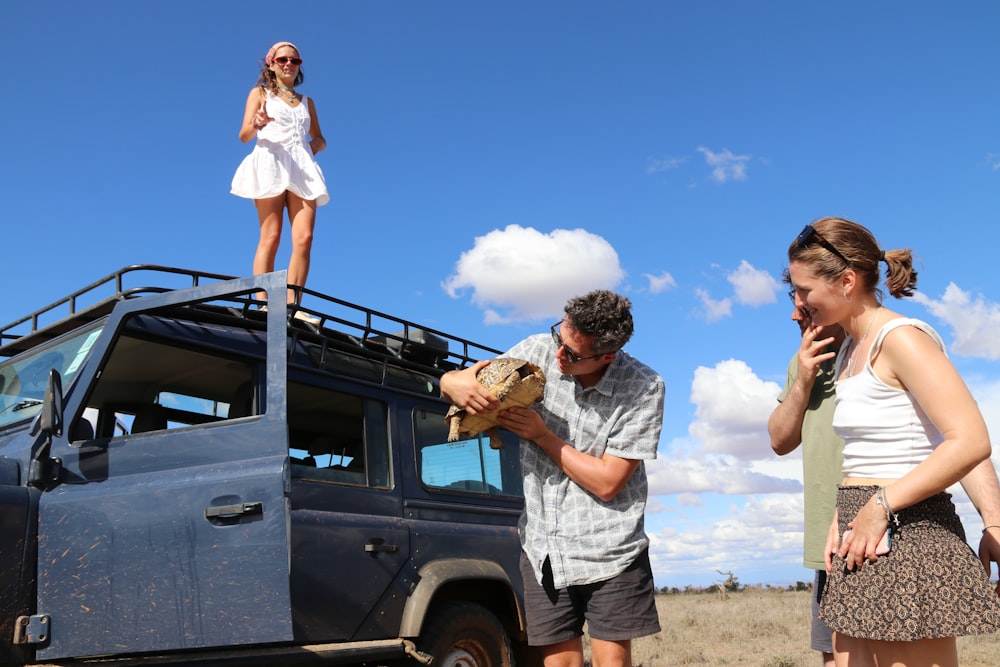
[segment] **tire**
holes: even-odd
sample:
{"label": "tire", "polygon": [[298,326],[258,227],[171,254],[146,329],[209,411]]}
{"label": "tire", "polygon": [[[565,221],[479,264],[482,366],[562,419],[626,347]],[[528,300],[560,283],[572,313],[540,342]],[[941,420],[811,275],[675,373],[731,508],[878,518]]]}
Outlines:
{"label": "tire", "polygon": [[496,616],[483,606],[468,602],[450,602],[441,605],[432,614],[425,627],[421,642],[424,651],[434,657],[433,667],[513,667],[512,651],[509,637]]}

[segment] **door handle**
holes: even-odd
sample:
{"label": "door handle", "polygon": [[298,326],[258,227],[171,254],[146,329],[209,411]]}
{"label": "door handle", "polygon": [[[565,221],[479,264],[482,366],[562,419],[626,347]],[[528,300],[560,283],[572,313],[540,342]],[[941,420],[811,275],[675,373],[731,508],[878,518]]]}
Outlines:
{"label": "door handle", "polygon": [[386,544],[380,539],[364,544],[364,552],[373,554],[378,552],[393,553],[398,552],[398,546],[393,544]]}
{"label": "door handle", "polygon": [[249,502],[217,506],[210,506],[205,509],[205,515],[206,519],[217,518],[233,518],[245,515],[263,514],[263,503],[259,501]]}

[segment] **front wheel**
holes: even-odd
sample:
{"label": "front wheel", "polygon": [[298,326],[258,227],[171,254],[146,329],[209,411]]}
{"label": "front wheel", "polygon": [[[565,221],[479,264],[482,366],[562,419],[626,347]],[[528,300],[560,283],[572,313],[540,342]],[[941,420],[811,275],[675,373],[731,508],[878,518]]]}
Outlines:
{"label": "front wheel", "polygon": [[423,650],[434,657],[433,667],[512,667],[512,651],[509,637],[496,616],[483,606],[468,602],[450,602],[442,605],[434,611],[428,622],[421,642]]}

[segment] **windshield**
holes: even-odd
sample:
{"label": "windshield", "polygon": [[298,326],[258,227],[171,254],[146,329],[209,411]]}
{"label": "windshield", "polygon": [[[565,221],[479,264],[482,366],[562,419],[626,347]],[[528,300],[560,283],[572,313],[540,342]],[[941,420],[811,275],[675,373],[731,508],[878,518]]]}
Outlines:
{"label": "windshield", "polygon": [[61,374],[64,387],[68,387],[88,356],[103,328],[99,327],[62,338],[53,344],[24,353],[0,364],[0,428],[12,423],[32,418],[40,411],[50,369],[54,368]]}

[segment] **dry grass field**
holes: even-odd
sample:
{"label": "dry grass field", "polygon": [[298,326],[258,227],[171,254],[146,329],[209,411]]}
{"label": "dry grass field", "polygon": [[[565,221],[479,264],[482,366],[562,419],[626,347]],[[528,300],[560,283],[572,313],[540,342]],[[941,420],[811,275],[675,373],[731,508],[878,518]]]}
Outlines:
{"label": "dry grass field", "polygon": [[[637,640],[633,645],[634,665],[638,667],[741,665],[755,667],[819,667],[819,656],[808,648],[809,591],[748,590],[729,593],[726,600],[712,593],[696,594],[660,595],[657,601],[663,631],[657,635]],[[959,656],[962,667],[1000,667],[1000,634],[959,639]]]}

